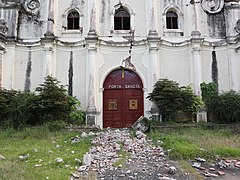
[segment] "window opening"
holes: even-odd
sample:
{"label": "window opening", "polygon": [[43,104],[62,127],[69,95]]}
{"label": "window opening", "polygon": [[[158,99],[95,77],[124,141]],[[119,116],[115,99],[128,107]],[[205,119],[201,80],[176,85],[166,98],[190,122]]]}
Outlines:
{"label": "window opening", "polygon": [[178,16],[175,12],[171,11],[168,11],[166,15],[166,21],[167,29],[178,29]]}
{"label": "window opening", "polygon": [[74,30],[79,29],[79,13],[75,11],[74,12],[70,12],[68,15],[67,20],[67,29],[70,30]]}
{"label": "window opening", "polygon": [[119,8],[115,14],[114,19],[114,30],[130,30],[130,16],[128,12],[123,8],[121,8],[123,7]]}

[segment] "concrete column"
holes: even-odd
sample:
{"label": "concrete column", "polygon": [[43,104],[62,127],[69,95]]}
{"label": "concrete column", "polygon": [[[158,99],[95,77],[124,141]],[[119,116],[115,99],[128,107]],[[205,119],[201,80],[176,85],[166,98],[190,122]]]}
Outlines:
{"label": "concrete column", "polygon": [[200,47],[196,46],[194,46],[193,49],[193,57],[194,73],[194,91],[196,95],[201,96],[200,84],[202,83],[202,71],[201,58],[200,54],[201,50]]}
{"label": "concrete column", "polygon": [[[192,32],[192,39],[191,37],[192,46],[193,68],[193,73],[194,89],[194,93],[199,96],[201,97],[201,90],[200,85],[203,81],[202,63],[201,54],[201,46],[203,42],[203,40],[205,39],[201,38],[201,33],[198,31],[196,30]],[[196,118],[197,122],[202,121],[208,122],[207,121],[207,113],[205,108],[203,108],[197,113]]]}
{"label": "concrete column", "polygon": [[3,55],[5,50],[6,49],[1,46],[0,47],[0,89],[2,87],[2,83],[3,69],[2,63],[3,61]]}
{"label": "concrete column", "polygon": [[2,87],[8,89],[14,89],[14,70],[15,52],[15,45],[16,44],[12,43],[8,45],[7,51],[4,57],[3,59],[2,57],[2,71],[3,69],[2,76]]}
{"label": "concrete column", "polygon": [[[149,48],[150,59],[149,62],[149,70],[148,77],[149,75],[148,82],[148,91],[149,93],[152,92],[154,86],[157,81],[160,77],[158,58],[158,54],[160,38],[157,36],[157,32],[156,34],[152,33],[149,32],[148,40],[149,42],[150,47]],[[158,117],[158,109],[155,103],[149,101],[149,113],[150,111],[151,115],[156,115],[154,116]]]}
{"label": "concrete column", "polygon": [[44,51],[45,55],[43,59],[43,78],[44,78],[49,75],[53,75],[52,72],[52,61],[53,49],[52,44],[45,44]]}
{"label": "concrete column", "polygon": [[53,27],[54,21],[54,12],[53,7],[54,9],[53,4],[54,6],[53,1],[54,0],[49,0],[48,3],[48,10],[47,14],[48,12],[47,26],[47,30],[45,34],[43,35],[46,37],[54,37]]}
{"label": "concrete column", "polygon": [[239,72],[240,67],[239,56],[238,56],[236,51],[234,49],[230,49],[229,51],[230,69],[230,89],[232,89],[236,91],[239,91],[240,89],[240,83],[239,79],[240,75],[240,70]]}
{"label": "concrete column", "polygon": [[88,34],[91,35],[95,35],[97,34],[96,29],[97,21],[96,6],[96,2],[97,4],[96,0],[89,0],[89,10],[88,8],[89,14],[89,18],[90,16],[89,23],[89,30]]}
{"label": "concrete column", "polygon": [[149,31],[149,35],[153,35],[157,36],[158,35],[157,30],[156,21],[157,23],[156,17],[157,19],[156,12],[157,4],[156,0],[150,0],[146,3],[150,3],[148,5],[149,10],[147,12],[150,14],[146,17],[149,17],[149,23],[150,27]]}
{"label": "concrete column", "polygon": [[201,53],[201,45],[203,41],[203,38],[201,38],[201,35],[199,31],[193,31],[192,34],[192,40],[191,38],[192,44],[192,49],[193,61],[193,65],[194,87],[194,91],[196,95],[201,96],[201,92],[200,85],[202,82],[202,70]]}
{"label": "concrete column", "polygon": [[96,55],[97,49],[96,44],[97,46],[98,37],[93,35],[94,34],[90,34],[86,39],[86,41],[88,45],[88,50],[86,66],[86,96],[87,108],[86,113],[87,117],[86,118],[87,124],[92,125],[96,125],[97,123],[96,114],[97,116],[96,98],[97,94],[97,90],[96,67]]}

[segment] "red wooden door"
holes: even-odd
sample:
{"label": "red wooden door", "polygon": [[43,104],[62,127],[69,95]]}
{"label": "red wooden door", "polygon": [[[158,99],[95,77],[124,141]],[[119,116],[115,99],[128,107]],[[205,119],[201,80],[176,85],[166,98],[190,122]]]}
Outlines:
{"label": "red wooden door", "polygon": [[131,127],[134,122],[141,116],[143,115],[143,92],[142,87],[143,89],[142,81],[136,73],[132,71],[123,69],[118,69],[120,70],[116,70],[109,74],[104,83],[103,88],[104,86],[103,101],[103,126],[104,128],[108,127],[117,128],[127,127]]}

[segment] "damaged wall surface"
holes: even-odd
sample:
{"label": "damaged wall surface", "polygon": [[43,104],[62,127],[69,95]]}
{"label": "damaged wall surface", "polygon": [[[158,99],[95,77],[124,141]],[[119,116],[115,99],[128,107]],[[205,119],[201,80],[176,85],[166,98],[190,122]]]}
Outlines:
{"label": "damaged wall surface", "polygon": [[[44,79],[48,74],[56,77],[62,84],[66,85],[69,95],[75,96],[80,100],[82,107],[86,112],[91,123],[104,127],[104,82],[110,73],[122,68],[133,72],[141,79],[143,86],[142,90],[143,96],[143,116],[150,116],[154,105],[145,98],[152,90],[155,83],[159,78],[168,78],[178,82],[182,85],[191,85],[197,95],[201,96],[200,83],[216,82],[219,86],[219,91],[240,90],[240,0],[203,0],[199,1],[181,0],[67,0],[0,0],[0,86],[3,88],[29,91],[33,91]],[[132,90],[138,85],[132,85]]]}

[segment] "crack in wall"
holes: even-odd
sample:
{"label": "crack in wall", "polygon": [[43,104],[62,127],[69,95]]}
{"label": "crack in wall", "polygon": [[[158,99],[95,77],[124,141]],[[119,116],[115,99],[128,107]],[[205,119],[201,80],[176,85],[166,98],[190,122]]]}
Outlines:
{"label": "crack in wall", "polygon": [[218,68],[217,61],[216,52],[214,49],[212,52],[212,80],[217,86],[218,88]]}
{"label": "crack in wall", "polygon": [[71,96],[73,95],[73,86],[72,88],[73,84],[73,51],[71,51],[70,54],[69,66],[68,75],[69,80],[68,85],[68,95]]}

